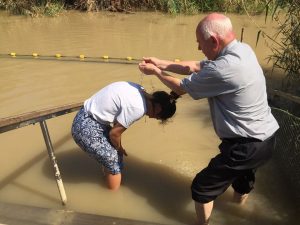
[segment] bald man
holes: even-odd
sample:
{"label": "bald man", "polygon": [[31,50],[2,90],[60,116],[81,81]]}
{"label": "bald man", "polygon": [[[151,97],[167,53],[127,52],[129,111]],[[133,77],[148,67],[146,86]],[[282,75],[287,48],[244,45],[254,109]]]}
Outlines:
{"label": "bald man", "polygon": [[[275,141],[274,135],[279,126],[272,114],[267,101],[265,78],[255,54],[249,45],[237,41],[229,18],[222,14],[213,13],[208,15],[200,21],[196,29],[196,37],[199,49],[207,58],[202,61],[191,61],[175,62],[152,57],[144,58],[143,62],[139,64],[139,70],[148,75],[156,75],[160,81],[179,95],[187,93],[195,100],[207,98],[210,108],[214,128],[216,133],[222,142],[219,146],[220,153],[209,161],[209,165],[196,175],[191,185],[192,197],[195,202],[195,207],[198,223],[202,225],[207,225],[213,208],[214,200],[231,186],[234,190],[233,201],[243,205],[254,185],[257,168],[263,165],[270,159]],[[188,76],[182,79],[169,75],[167,71]]]}

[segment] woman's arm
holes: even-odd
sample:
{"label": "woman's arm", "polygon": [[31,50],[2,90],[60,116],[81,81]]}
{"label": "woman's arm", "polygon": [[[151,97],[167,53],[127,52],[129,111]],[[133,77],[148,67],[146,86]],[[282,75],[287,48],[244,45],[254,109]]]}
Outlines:
{"label": "woman's arm", "polygon": [[126,157],[127,155],[127,154],[125,150],[122,146],[121,141],[121,137],[122,133],[127,129],[118,122],[116,122],[109,132],[109,136],[111,143],[120,153],[125,155]]}

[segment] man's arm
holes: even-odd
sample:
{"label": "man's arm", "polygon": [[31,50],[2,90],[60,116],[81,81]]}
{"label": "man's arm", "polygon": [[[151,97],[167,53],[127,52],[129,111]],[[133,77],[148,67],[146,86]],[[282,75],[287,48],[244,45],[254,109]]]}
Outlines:
{"label": "man's arm", "polygon": [[144,62],[143,60],[143,62],[139,64],[139,68],[141,71],[142,72],[147,75],[156,75],[160,80],[160,81],[172,90],[179,95],[182,95],[186,93],[186,91],[180,86],[181,80],[182,79],[179,79],[170,75],[159,68],[153,64]]}
{"label": "man's arm", "polygon": [[150,63],[162,70],[171,72],[183,75],[188,75],[194,72],[199,72],[200,70],[200,62],[198,61],[189,61],[175,62],[167,60],[164,60],[153,57],[148,57],[143,58],[146,63]]}

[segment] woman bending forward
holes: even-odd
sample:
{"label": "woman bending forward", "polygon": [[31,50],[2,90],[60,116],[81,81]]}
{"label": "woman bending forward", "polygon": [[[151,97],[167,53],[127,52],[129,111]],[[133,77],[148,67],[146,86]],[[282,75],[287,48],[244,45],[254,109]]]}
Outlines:
{"label": "woman bending forward", "polygon": [[120,187],[121,181],[121,175],[123,156],[127,154],[121,143],[121,135],[129,126],[146,114],[149,118],[154,118],[164,122],[173,116],[176,110],[176,100],[179,96],[173,92],[169,94],[163,91],[157,91],[151,94],[146,93],[143,87],[136,83],[120,81],[120,82],[111,83],[100,90],[84,102],[84,104],[75,117],[72,126],[72,134],[73,138],[80,148],[94,158],[104,167],[107,183],[109,189],[116,190]]}

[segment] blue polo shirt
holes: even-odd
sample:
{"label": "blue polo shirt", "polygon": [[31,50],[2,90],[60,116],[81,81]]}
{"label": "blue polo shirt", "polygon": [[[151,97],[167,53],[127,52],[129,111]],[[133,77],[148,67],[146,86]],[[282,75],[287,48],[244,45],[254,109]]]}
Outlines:
{"label": "blue polo shirt", "polygon": [[249,45],[234,40],[223,49],[215,60],[205,60],[200,62],[201,70],[197,73],[193,73],[181,81],[181,87],[194,99],[208,98],[214,128],[217,134],[221,138],[227,138],[246,137],[264,140],[273,135],[279,127],[277,122],[271,113],[271,109],[268,105],[267,98],[265,77],[256,57],[255,54]]}

